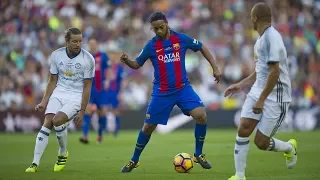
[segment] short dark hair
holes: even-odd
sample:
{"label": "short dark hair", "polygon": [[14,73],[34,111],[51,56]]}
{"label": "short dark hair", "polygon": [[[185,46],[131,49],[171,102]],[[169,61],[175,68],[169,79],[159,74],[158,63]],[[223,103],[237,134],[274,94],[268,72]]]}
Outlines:
{"label": "short dark hair", "polygon": [[161,20],[165,20],[163,21],[168,22],[166,17],[164,13],[160,12],[157,12],[153,13],[150,17],[149,22],[152,23],[154,21]]}
{"label": "short dark hair", "polygon": [[82,32],[77,28],[70,28],[66,31],[65,38],[68,42],[71,38],[71,34],[76,35],[82,34]]}
{"label": "short dark hair", "polygon": [[93,35],[89,37],[88,40],[88,41],[93,40],[98,41],[97,37],[94,35]]}
{"label": "short dark hair", "polygon": [[257,3],[254,7],[253,15],[257,17],[258,19],[258,20],[271,23],[272,19],[272,13],[271,9],[268,5],[268,4],[261,2],[262,3]]}

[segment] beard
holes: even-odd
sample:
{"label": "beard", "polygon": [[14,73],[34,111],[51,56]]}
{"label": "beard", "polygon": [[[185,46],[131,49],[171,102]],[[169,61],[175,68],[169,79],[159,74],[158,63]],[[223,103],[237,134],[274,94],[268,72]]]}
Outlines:
{"label": "beard", "polygon": [[70,52],[74,54],[80,53],[79,52],[81,48],[78,49],[74,48],[69,48]]}

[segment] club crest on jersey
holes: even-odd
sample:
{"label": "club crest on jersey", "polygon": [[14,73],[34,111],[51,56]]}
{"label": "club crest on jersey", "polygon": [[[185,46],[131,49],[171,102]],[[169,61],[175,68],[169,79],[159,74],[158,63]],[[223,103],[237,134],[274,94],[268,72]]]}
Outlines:
{"label": "club crest on jersey", "polygon": [[173,43],[173,48],[176,50],[180,49],[180,44],[179,43],[175,43],[174,45]]}
{"label": "club crest on jersey", "polygon": [[68,70],[66,71],[65,71],[62,73],[66,76],[71,77],[75,75],[72,71]]}
{"label": "club crest on jersey", "polygon": [[75,66],[76,69],[80,69],[81,68],[81,64],[80,63],[76,63]]}

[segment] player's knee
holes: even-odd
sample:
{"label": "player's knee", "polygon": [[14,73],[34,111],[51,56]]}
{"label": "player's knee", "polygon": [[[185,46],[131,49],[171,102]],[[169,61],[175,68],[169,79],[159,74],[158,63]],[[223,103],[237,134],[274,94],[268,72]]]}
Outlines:
{"label": "player's knee", "polygon": [[256,126],[256,122],[257,122],[256,120],[252,120],[244,118],[241,118],[239,127],[238,128],[238,135],[241,137],[249,137],[252,133]]}
{"label": "player's knee", "polygon": [[53,118],[53,125],[55,126],[59,126],[65,124],[68,120],[68,119],[67,115],[61,112],[58,112]]}
{"label": "player's knee", "polygon": [[105,116],[106,114],[102,111],[104,110],[98,110],[97,113],[99,117]]}
{"label": "player's knee", "polygon": [[205,124],[207,121],[207,115],[204,111],[202,114],[201,112],[197,120],[197,123],[201,124]]}
{"label": "player's knee", "polygon": [[246,123],[241,123],[239,127],[238,128],[238,135],[241,137],[248,137],[250,136],[252,132],[252,128],[254,128],[250,125],[252,124]]}
{"label": "player's knee", "polygon": [[102,108],[97,111],[97,112],[100,118],[101,117],[106,116],[107,112],[108,112],[108,108],[104,107]]}
{"label": "player's knee", "polygon": [[59,126],[65,123],[61,118],[54,118],[53,121],[53,125],[55,126]]}
{"label": "player's knee", "polygon": [[241,137],[249,137],[250,136],[252,131],[251,130],[251,129],[245,126],[239,126],[238,131],[238,135]]}
{"label": "player's knee", "polygon": [[205,111],[199,111],[199,112],[192,115],[193,119],[195,119],[195,121],[199,124],[205,124],[207,121],[207,115]]}
{"label": "player's knee", "polygon": [[52,129],[53,127],[53,120],[54,114],[47,114],[45,117],[45,119],[43,125],[45,127],[49,129]]}
{"label": "player's knee", "polygon": [[142,131],[143,133],[148,135],[152,134],[152,133],[155,129],[157,126],[156,124],[149,124],[145,123],[142,129]]}

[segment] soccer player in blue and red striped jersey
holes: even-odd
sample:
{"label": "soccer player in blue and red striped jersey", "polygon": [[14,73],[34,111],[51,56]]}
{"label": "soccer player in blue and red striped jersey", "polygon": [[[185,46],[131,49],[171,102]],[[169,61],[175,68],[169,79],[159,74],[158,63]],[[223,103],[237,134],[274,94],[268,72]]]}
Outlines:
{"label": "soccer player in blue and red striped jersey", "polygon": [[90,99],[89,104],[86,110],[86,113],[83,120],[83,125],[82,127],[83,135],[80,139],[80,142],[87,144],[88,142],[88,134],[91,123],[90,119],[94,111],[98,110],[97,111],[99,117],[98,124],[99,124],[97,142],[101,143],[104,130],[106,129],[106,113],[108,109],[107,104],[108,106],[108,101],[107,92],[105,88],[105,83],[106,71],[108,67],[108,59],[109,61],[108,55],[104,52],[100,52],[99,49],[97,40],[95,38],[91,37],[88,42],[89,46],[90,52],[95,59],[95,75],[92,83],[92,87]]}
{"label": "soccer player in blue and red striped jersey", "polygon": [[119,64],[118,57],[116,57],[117,53],[111,53],[110,56],[110,63],[107,72],[107,76],[106,80],[108,97],[108,106],[115,117],[115,125],[114,136],[117,136],[120,129],[120,118],[119,116],[120,112],[119,101],[121,94],[122,86],[122,82],[124,74],[124,69],[122,64]]}
{"label": "soccer player in blue and red striped jersey", "polygon": [[170,114],[174,106],[177,105],[185,115],[192,116],[196,122],[195,131],[195,150],[193,160],[201,165],[204,169],[210,169],[212,166],[206,159],[202,151],[207,129],[207,117],[203,103],[190,84],[185,67],[185,55],[187,50],[200,51],[213,68],[213,75],[216,81],[220,82],[221,74],[212,55],[206,47],[199,41],[190,37],[185,34],[179,33],[172,30],[168,27],[168,22],[165,15],[159,11],[150,16],[150,22],[153,30],[156,36],[147,43],[135,61],[130,60],[124,52],[121,57],[121,61],[133,69],[139,69],[149,58],[154,66],[154,84],[153,91],[151,95],[152,97],[147,110],[145,122],[139,134],[133,156],[129,162],[121,169],[121,172],[130,172],[135,168],[139,166],[139,158],[141,153],[147,144],[153,132],[158,124],[166,125]]}

